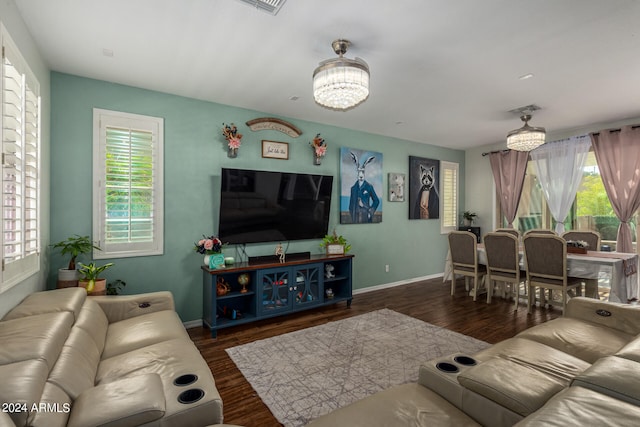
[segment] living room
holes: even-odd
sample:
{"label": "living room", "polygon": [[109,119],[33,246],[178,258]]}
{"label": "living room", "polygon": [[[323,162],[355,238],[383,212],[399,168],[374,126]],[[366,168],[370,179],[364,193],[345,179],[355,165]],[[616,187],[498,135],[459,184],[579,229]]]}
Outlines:
{"label": "living room", "polygon": [[[276,105],[283,102],[264,88],[251,88],[273,101],[274,109],[244,108],[213,100],[199,99],[198,91],[191,88],[192,96],[182,95],[171,87],[149,87],[144,81],[119,83],[106,76],[101,78],[59,71],[50,65],[41,45],[37,43],[19,9],[31,2],[5,0],[0,5],[0,19],[39,83],[41,97],[40,246],[38,272],[1,288],[0,317],[33,292],[55,287],[57,269],[65,264],[65,259],[50,248],[51,244],[71,236],[92,234],[93,108],[164,118],[164,249],[161,255],[98,260],[116,264],[106,272],[109,280],[121,279],[127,281],[126,294],[132,294],[168,290],[174,295],[178,315],[187,326],[199,326],[203,317],[201,255],[193,252],[193,243],[203,236],[217,233],[220,171],[224,167],[330,175],[335,178],[328,231],[336,230],[347,238],[352,247],[354,294],[358,294],[441,277],[448,246],[439,220],[410,220],[408,203],[389,202],[387,194],[387,173],[408,173],[409,155],[459,164],[458,213],[469,207],[479,215],[476,224],[486,231],[495,228],[496,207],[493,179],[488,160],[481,153],[505,148],[504,134],[520,124],[517,115],[507,115],[505,110],[539,100],[504,99],[504,109],[489,113],[477,111],[482,120],[499,123],[504,129],[503,134],[480,145],[455,145],[445,133],[431,138],[390,135],[350,128],[348,115],[364,107],[377,96],[372,90],[371,99],[339,119],[342,124],[328,124],[327,113],[318,106],[318,122],[277,113]],[[382,153],[383,159],[382,223],[377,224],[340,224],[341,169],[340,148]],[[544,106],[531,122],[548,128],[547,141],[640,122],[640,109],[619,110],[583,120],[579,125],[548,125],[545,118],[553,115],[557,106]],[[245,123],[260,117],[276,117],[294,125],[303,132],[299,137],[292,137],[275,130],[252,131]],[[230,245],[225,248],[225,255],[236,257],[273,255],[277,242],[239,247]],[[229,157],[222,129],[224,123],[235,123],[244,136],[236,158]],[[261,140],[275,141],[288,144],[288,159],[264,158],[261,151]],[[318,62],[334,55],[329,46],[332,35],[327,34],[326,46],[319,46],[303,80],[311,92],[311,73]],[[326,141],[328,150],[320,165],[315,165],[309,143],[317,133]],[[285,243],[286,252],[322,252],[317,239]],[[164,57],[148,59],[159,69],[177,58],[180,51]],[[98,46],[104,69],[118,68],[102,50],[109,46]],[[221,57],[218,67],[228,67],[223,59],[237,53],[221,51],[206,54]],[[629,15],[639,10],[621,1],[618,13],[626,7]],[[398,118],[393,121],[423,121],[421,112],[416,117]],[[626,89],[624,99],[637,98],[634,87]],[[461,128],[466,126],[467,118],[462,113],[455,118]],[[187,70],[175,80],[189,80],[193,77]],[[238,73],[249,73],[237,59]],[[235,10],[245,6],[239,3],[230,7]],[[257,49],[239,56],[258,54]],[[372,62],[372,83],[376,73]],[[627,68],[638,67],[632,61]],[[607,74],[605,81],[615,79]],[[289,96],[287,89],[278,88]],[[113,52],[117,60],[120,51]]]}

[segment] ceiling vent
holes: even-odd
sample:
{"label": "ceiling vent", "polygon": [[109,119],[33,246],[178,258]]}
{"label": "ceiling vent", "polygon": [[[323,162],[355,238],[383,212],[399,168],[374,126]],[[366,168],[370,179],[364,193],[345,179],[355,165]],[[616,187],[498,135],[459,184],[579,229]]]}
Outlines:
{"label": "ceiling vent", "polygon": [[276,15],[286,0],[240,0],[240,1],[253,7],[257,9],[271,14]]}

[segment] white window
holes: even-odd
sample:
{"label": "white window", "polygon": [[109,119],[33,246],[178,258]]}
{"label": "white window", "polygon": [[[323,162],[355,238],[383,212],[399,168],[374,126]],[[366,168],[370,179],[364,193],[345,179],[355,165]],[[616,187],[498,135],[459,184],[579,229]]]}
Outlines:
{"label": "white window", "polygon": [[442,191],[441,206],[441,233],[444,234],[457,230],[458,222],[458,175],[459,167],[458,163],[449,162],[445,161],[441,161],[441,187]]}
{"label": "white window", "polygon": [[2,44],[2,61],[0,85],[2,92],[2,148],[2,270],[0,278],[0,293],[39,271],[40,239],[39,233],[40,169],[40,101],[39,84],[4,27],[0,25],[0,37]]}
{"label": "white window", "polygon": [[94,251],[93,258],[107,258],[158,255],[163,253],[163,119],[159,118],[98,109],[94,109],[93,222],[93,237],[102,251]]}

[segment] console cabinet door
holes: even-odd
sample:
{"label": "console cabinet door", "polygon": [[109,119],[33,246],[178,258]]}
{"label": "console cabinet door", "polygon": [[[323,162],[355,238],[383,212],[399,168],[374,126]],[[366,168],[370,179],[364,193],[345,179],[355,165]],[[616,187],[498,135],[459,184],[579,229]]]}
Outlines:
{"label": "console cabinet door", "polygon": [[322,275],[323,263],[311,264],[293,268],[293,276],[295,280],[294,284],[289,288],[292,293],[293,310],[300,308],[320,304],[323,300],[323,288]]}
{"label": "console cabinet door", "polygon": [[258,284],[258,293],[259,297],[258,304],[258,310],[259,314],[264,316],[280,312],[290,311],[292,307],[290,295],[289,286],[292,281],[290,280],[291,268],[273,268],[259,271],[257,276]]}

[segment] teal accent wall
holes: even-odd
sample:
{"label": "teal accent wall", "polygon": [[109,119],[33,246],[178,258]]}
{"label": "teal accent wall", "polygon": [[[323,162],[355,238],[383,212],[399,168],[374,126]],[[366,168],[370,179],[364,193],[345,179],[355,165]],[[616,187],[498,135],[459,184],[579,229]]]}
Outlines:
{"label": "teal accent wall", "polygon": [[[110,280],[121,279],[128,283],[124,293],[129,294],[169,289],[174,295],[177,310],[184,322],[202,318],[202,255],[193,252],[193,243],[203,235],[216,233],[221,167],[228,167],[334,175],[334,181],[330,227],[350,240],[354,256],[354,288],[359,289],[409,280],[442,273],[447,247],[446,235],[440,234],[440,220],[408,220],[408,202],[394,203],[387,201],[387,173],[394,172],[408,174],[409,155],[460,163],[460,183],[464,182],[464,152],[283,117],[304,132],[299,138],[292,138],[278,131],[252,131],[244,124],[249,120],[261,117],[275,117],[270,113],[244,109],[53,72],[51,79],[51,241],[56,242],[74,234],[90,235],[92,228],[92,108],[99,108],[164,118],[165,151],[164,171],[165,207],[164,228],[164,255],[106,260],[117,264],[104,275]],[[341,146],[383,153],[383,221],[379,224],[340,225],[339,220],[340,163],[339,156]],[[222,122],[236,124],[244,135],[238,157],[232,160],[226,156],[226,142],[221,134]],[[289,143],[289,160],[266,159],[261,157],[261,143],[263,139]],[[328,151],[320,166],[315,166],[309,142],[318,132],[327,141]],[[318,240],[283,243],[288,252],[308,251],[321,254]],[[246,245],[246,251],[249,256],[274,254],[276,242]],[[57,268],[64,266],[66,260],[49,251],[51,257],[50,288],[55,286]],[[239,258],[238,247],[225,247],[225,254]],[[461,184],[460,201],[464,200],[464,189]],[[385,272],[385,264],[390,265],[390,272]]]}

